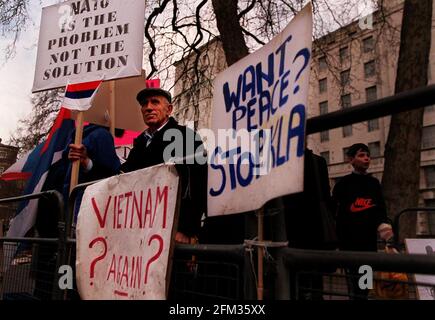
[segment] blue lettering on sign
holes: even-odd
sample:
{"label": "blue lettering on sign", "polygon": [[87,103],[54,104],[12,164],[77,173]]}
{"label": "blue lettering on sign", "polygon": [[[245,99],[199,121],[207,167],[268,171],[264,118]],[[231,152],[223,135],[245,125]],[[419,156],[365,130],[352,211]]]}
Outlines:
{"label": "blue lettering on sign", "polygon": [[[274,92],[280,84],[279,92],[280,92],[279,106],[286,104],[288,98],[283,91],[289,88],[288,78],[291,72],[290,70],[285,70],[285,63],[288,59],[288,52],[286,48],[287,43],[291,41],[292,37],[291,34],[278,48],[275,53],[269,54],[266,63],[260,62],[255,65],[248,65],[243,72],[238,76],[237,81],[236,92],[231,88],[229,82],[225,82],[222,89],[225,105],[225,110],[227,113],[233,110],[233,129],[237,129],[237,122],[245,118],[246,114],[246,104],[260,108],[268,104],[259,105],[258,101],[262,99],[267,91],[273,87]],[[277,77],[275,74],[275,65],[279,64],[279,72]],[[254,125],[253,128],[258,127]]]}
{"label": "blue lettering on sign", "polygon": [[[299,50],[293,59],[289,59],[289,52],[285,50],[287,43],[291,41],[292,37],[290,35],[283,44],[273,53],[269,54],[265,63],[260,62],[255,65],[249,65],[245,69],[237,78],[237,84],[235,88],[231,87],[229,82],[225,82],[222,89],[226,113],[231,112],[232,120],[232,128],[235,130],[242,128],[246,128],[251,131],[262,127],[265,122],[270,120],[270,116],[274,114],[278,108],[289,107],[291,102],[291,94],[297,94],[300,88],[298,82],[301,76],[307,69],[311,55],[307,47]],[[296,63],[300,64],[300,59],[303,59],[301,68],[300,66],[295,70],[290,70],[296,67]],[[279,72],[275,75],[275,66],[278,65]],[[287,69],[285,62],[287,61],[292,62],[287,64]]]}
{"label": "blue lettering on sign", "polygon": [[[271,168],[279,167],[292,160],[294,157],[299,158],[304,155],[305,125],[305,105],[299,104],[292,108],[289,117],[281,116],[271,128],[271,138],[270,145],[264,145],[261,131],[255,137],[258,142],[259,149],[252,152],[242,151],[242,147],[235,147],[223,153],[221,147],[216,147],[212,157],[210,166],[213,171],[217,173],[219,177],[217,186],[210,188],[209,193],[212,196],[218,196],[223,193],[226,187],[227,181],[229,181],[229,188],[233,190],[239,187],[245,187],[249,185],[254,178],[261,179],[262,175],[256,175],[255,170],[259,165],[258,163],[259,153],[270,152],[271,160]],[[290,151],[290,146],[296,142],[296,154],[292,155]],[[242,165],[247,162],[248,167],[244,177],[242,173]],[[225,160],[228,165],[221,164]]]}
{"label": "blue lettering on sign", "polygon": [[256,72],[257,84],[258,92],[263,92],[263,81],[261,80],[266,80],[267,82],[268,87],[272,86],[274,82],[274,55],[275,54],[271,53],[268,58],[268,71],[267,73],[263,73],[263,69],[262,64],[261,62],[256,65]]}
{"label": "blue lettering on sign", "polygon": [[220,186],[219,189],[215,190],[214,189],[210,189],[210,195],[213,196],[217,196],[221,194],[224,191],[226,183],[226,178],[225,169],[223,165],[219,165],[214,162],[213,160],[215,160],[217,156],[221,154],[222,153],[222,149],[220,147],[216,147],[216,148],[211,159],[212,160],[210,166],[213,170],[220,170],[222,175],[222,181]]}
{"label": "blue lettering on sign", "polygon": [[[232,129],[237,130],[246,128],[249,132],[270,128],[270,140],[266,146],[261,141],[261,134],[258,138],[262,153],[266,152],[270,154],[270,162],[272,170],[304,155],[305,127],[306,114],[304,105],[294,100],[300,89],[298,82],[304,72],[309,71],[309,64],[311,53],[307,47],[297,51],[289,50],[288,44],[293,40],[290,34],[275,51],[270,53],[265,60],[247,66],[237,77],[237,82],[232,85],[228,81],[223,84],[222,91],[225,108],[225,112],[230,114]],[[227,151],[218,146],[212,154],[210,168],[219,177],[217,184],[209,189],[209,195],[218,196],[228,189],[233,190],[239,187],[245,187],[251,184],[253,179],[261,179],[262,175],[257,174],[259,166],[258,157],[259,150],[253,153],[242,151],[239,146]],[[277,111],[284,108],[288,109],[281,116],[276,117]],[[291,153],[291,144],[296,151],[296,155]],[[268,124],[271,120],[274,123]]]}

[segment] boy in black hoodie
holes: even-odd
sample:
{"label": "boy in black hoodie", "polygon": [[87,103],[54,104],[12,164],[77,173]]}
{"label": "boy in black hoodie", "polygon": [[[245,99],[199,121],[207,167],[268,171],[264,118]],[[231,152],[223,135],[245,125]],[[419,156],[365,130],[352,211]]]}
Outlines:
{"label": "boy in black hoodie", "polygon": [[[333,190],[333,198],[337,206],[337,233],[340,250],[357,251],[377,251],[377,231],[383,240],[389,240],[393,235],[391,223],[387,216],[384,199],[379,181],[374,177],[367,173],[370,163],[370,153],[368,147],[364,144],[358,143],[351,146],[347,153],[350,163],[354,169],[352,173],[343,177],[338,181]],[[358,277],[351,280],[351,292],[363,298],[367,298],[368,290],[359,290],[358,283]],[[358,275],[357,270],[350,270],[350,273]]]}

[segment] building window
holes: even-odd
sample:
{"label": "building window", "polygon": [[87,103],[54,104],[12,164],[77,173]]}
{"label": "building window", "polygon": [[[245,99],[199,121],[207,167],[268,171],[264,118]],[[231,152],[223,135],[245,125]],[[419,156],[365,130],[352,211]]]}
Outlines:
{"label": "building window", "polygon": [[349,69],[340,73],[340,76],[341,86],[345,86],[350,84],[350,69]]}
{"label": "building window", "polygon": [[366,102],[371,102],[377,100],[377,87],[375,86],[371,86],[373,87],[366,88]]}
{"label": "building window", "polygon": [[374,40],[373,36],[366,37],[368,38],[363,39],[363,53],[367,53],[373,51],[374,49]]}
{"label": "building window", "polygon": [[329,165],[330,163],[330,152],[328,151],[324,151],[326,152],[321,152],[320,155],[322,157],[325,159],[327,164]]}
{"label": "building window", "polygon": [[376,142],[374,142],[368,143],[368,147],[370,152],[370,156],[373,158],[376,157],[380,157],[381,155],[380,146],[380,142],[378,141]]}
{"label": "building window", "polygon": [[328,113],[328,101],[324,101],[324,102],[319,103],[319,107],[320,115],[323,115]]}
{"label": "building window", "polygon": [[371,131],[379,130],[379,120],[377,119],[371,119],[373,120],[369,120],[367,123],[368,132],[373,132]]}
{"label": "building window", "polygon": [[0,173],[1,175],[4,171],[5,170],[4,167],[0,167]]}
{"label": "building window", "polygon": [[5,159],[6,157],[6,152],[4,151],[0,151],[0,159]]}
{"label": "building window", "polygon": [[[351,96],[350,94],[346,94],[346,95],[341,96],[341,105],[343,109],[351,107]],[[347,125],[342,128],[343,132],[343,137],[347,137],[352,135],[352,125]]]}
{"label": "building window", "polygon": [[342,95],[341,98],[341,106],[343,109],[351,107],[351,95],[349,94],[345,94],[347,95]]}
{"label": "building window", "polygon": [[422,136],[422,146],[421,144],[422,149],[434,148],[435,146],[435,125],[433,125],[431,126],[423,127]]}
{"label": "building window", "polygon": [[347,45],[346,47],[340,48],[339,52],[340,62],[341,63],[342,63],[346,62],[349,58],[349,48]]}
{"label": "building window", "polygon": [[320,57],[318,61],[319,65],[319,71],[325,71],[327,68],[327,63],[326,56],[321,56],[323,57]]}
{"label": "building window", "polygon": [[352,136],[353,132],[352,127],[352,125],[347,125],[342,128],[343,132],[343,137],[347,137]]}
{"label": "building window", "polygon": [[[428,216],[428,223],[430,235],[435,235],[435,214],[428,213],[427,218]],[[435,208],[435,199],[425,199],[425,207]]]}
{"label": "building window", "polygon": [[323,93],[327,91],[327,78],[326,78],[319,80],[319,93]]}
{"label": "building window", "polygon": [[343,151],[343,162],[344,162],[348,161],[348,157],[347,153],[349,149],[349,147],[346,147],[342,149]]}
{"label": "building window", "polygon": [[[366,88],[366,102],[369,102],[377,100],[377,87],[375,86],[371,86],[373,87]],[[372,119],[374,120],[369,120],[367,123],[368,130],[369,132],[374,131],[379,129],[379,120],[377,119]]]}
{"label": "building window", "polygon": [[424,167],[424,172],[426,183],[426,187],[429,188],[434,188],[435,186],[435,166],[426,166],[428,167]]}
{"label": "building window", "polygon": [[364,64],[364,72],[365,78],[369,78],[375,75],[376,71],[376,68],[375,61],[373,60]]}
{"label": "building window", "polygon": [[329,130],[324,131],[320,132],[320,141],[323,142],[329,141]]}

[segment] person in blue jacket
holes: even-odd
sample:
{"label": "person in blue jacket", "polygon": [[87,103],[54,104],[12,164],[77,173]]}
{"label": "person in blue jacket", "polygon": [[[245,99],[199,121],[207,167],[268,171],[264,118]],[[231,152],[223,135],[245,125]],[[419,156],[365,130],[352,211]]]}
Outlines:
{"label": "person in blue jacket", "polygon": [[[119,171],[120,161],[115,151],[114,144],[114,140],[108,128],[97,125],[91,124],[83,128],[83,146],[85,146],[87,154],[86,159],[77,156],[73,150],[76,145],[70,144],[62,153],[62,158],[51,166],[41,191],[55,190],[63,194],[64,198],[65,210],[67,210],[71,176],[72,161],[76,160],[80,160],[79,183],[89,182],[109,177],[115,174]],[[53,283],[55,273],[57,244],[44,244],[39,247],[36,261],[34,297],[41,300],[50,300],[52,297]],[[35,228],[40,238],[57,238],[59,235],[58,225],[59,221],[59,209],[52,199],[41,198],[38,202],[38,207]],[[76,221],[78,211],[83,193],[82,189],[77,195],[74,212],[74,221]],[[70,133],[70,141],[72,142],[75,136],[75,129]]]}
{"label": "person in blue jacket", "polygon": [[[161,163],[170,162],[166,157],[171,153],[166,150],[172,150],[172,146],[180,147],[175,149],[176,157],[181,158],[176,167],[181,180],[181,194],[180,213],[178,221],[178,227],[175,237],[176,242],[189,244],[197,241],[201,225],[201,217],[206,211],[207,167],[202,156],[204,148],[200,135],[187,127],[181,125],[171,116],[173,109],[171,93],[160,88],[145,88],[137,94],[136,99],[141,109],[142,116],[147,129],[136,138],[127,159],[119,168],[119,172],[129,172],[153,166]],[[82,166],[89,174],[96,169],[89,165],[89,158],[93,155],[84,143],[83,145],[71,145],[69,156],[71,160],[80,159]]]}
{"label": "person in blue jacket", "polygon": [[[63,151],[63,159],[66,166],[66,173],[63,185],[63,194],[65,199],[68,199],[70,187],[72,164],[75,160],[80,160],[80,168],[78,182],[79,184],[103,179],[118,174],[121,165],[120,160],[116,153],[114,143],[114,139],[109,130],[109,128],[93,124],[91,124],[83,128],[83,135],[82,144],[77,145],[73,143],[69,144],[67,148]],[[74,210],[75,216],[74,221],[76,221],[79,205],[84,192],[77,193],[76,209]],[[75,129],[71,135],[71,139],[74,139],[75,133]]]}

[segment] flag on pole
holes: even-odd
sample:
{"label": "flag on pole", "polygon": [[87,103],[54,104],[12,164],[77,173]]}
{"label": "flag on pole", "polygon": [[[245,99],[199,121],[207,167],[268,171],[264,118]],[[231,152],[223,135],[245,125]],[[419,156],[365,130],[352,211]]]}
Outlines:
{"label": "flag on pole", "polygon": [[[30,178],[36,167],[39,161],[41,156],[48,148],[55,132],[62,126],[63,120],[71,118],[71,112],[65,108],[61,108],[49,133],[48,137],[45,141],[26,153],[6,170],[0,175],[0,180],[8,181],[21,180],[26,180]],[[55,158],[56,162],[59,158]]]}
{"label": "flag on pole", "polygon": [[67,84],[65,95],[62,106],[70,110],[85,111],[89,109],[101,83],[102,83],[102,80],[95,81],[75,84]]}
{"label": "flag on pole", "polygon": [[[40,144],[28,154],[22,167],[23,173],[29,175],[30,177],[25,188],[24,194],[40,193],[51,165],[58,161],[70,138],[70,134],[74,126],[74,121],[71,117],[71,111],[62,107],[53,125],[46,141]],[[19,205],[16,216],[12,219],[10,227],[7,234],[8,237],[22,237],[32,228],[35,222],[38,202],[36,199],[23,201]]]}

